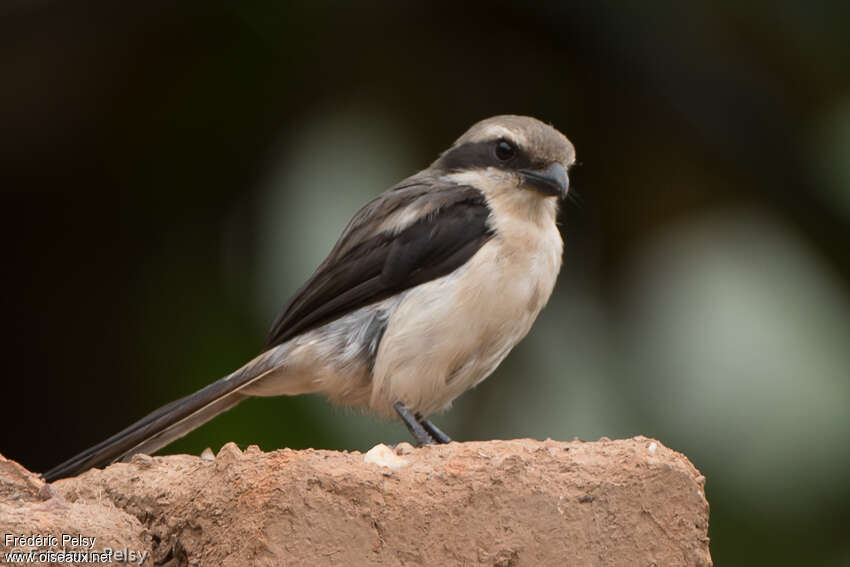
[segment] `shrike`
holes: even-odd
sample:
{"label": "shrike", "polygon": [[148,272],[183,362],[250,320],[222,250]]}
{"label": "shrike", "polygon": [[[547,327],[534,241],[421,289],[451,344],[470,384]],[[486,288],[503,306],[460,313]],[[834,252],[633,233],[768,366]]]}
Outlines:
{"label": "shrike", "polygon": [[455,398],[487,377],[526,334],[552,292],[561,264],[563,243],[555,222],[559,201],[568,191],[568,171],[575,160],[574,147],[559,131],[531,117],[505,115],[490,118],[475,124],[429,167],[390,188],[356,213],[327,257],[274,322],[263,352],[238,370],[191,395],[167,404],[125,429],[43,474],[48,482],[141,453],[153,453],[248,397],[323,393],[334,403],[363,408],[385,418],[401,417],[420,445],[451,440],[425,418],[450,406]]}

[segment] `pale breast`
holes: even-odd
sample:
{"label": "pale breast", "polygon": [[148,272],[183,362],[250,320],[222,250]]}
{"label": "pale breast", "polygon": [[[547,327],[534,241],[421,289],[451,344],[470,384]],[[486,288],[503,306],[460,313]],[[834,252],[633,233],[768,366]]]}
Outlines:
{"label": "pale breast", "polygon": [[495,237],[484,245],[465,265],[454,273],[411,289],[392,315],[379,347],[373,371],[371,409],[380,414],[393,415],[393,402],[401,401],[411,409],[427,415],[444,409],[459,395],[488,376],[517,343],[524,337],[551,294],[561,263],[562,241],[553,221],[542,225],[521,220],[502,223]]}

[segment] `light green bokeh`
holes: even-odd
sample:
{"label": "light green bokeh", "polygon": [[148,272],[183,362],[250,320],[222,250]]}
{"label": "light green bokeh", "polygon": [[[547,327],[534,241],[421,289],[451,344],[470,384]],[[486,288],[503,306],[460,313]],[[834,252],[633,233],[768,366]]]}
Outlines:
{"label": "light green bokeh", "polygon": [[709,217],[663,234],[635,262],[631,290],[632,316],[627,327],[630,367],[642,385],[637,401],[648,412],[654,412],[677,445],[697,463],[730,479],[739,496],[765,508],[793,508],[803,517],[816,500],[826,499],[850,473],[850,457],[844,448],[850,445],[850,307],[835,276],[795,234],[776,220],[742,211]]}

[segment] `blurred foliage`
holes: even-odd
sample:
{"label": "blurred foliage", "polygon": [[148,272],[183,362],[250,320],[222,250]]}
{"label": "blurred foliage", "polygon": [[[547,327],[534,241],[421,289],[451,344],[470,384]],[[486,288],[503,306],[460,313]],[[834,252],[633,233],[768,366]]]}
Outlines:
{"label": "blurred foliage", "polygon": [[[423,167],[474,121],[496,113],[531,114],[554,124],[574,141],[581,164],[573,176],[573,199],[564,206],[565,266],[553,298],[530,335],[492,377],[435,420],[457,438],[653,436],[689,456],[708,479],[713,557],[718,565],[850,565],[850,455],[850,139],[850,4],[843,2],[704,2],[238,3],[71,3],[9,1],[0,6],[0,182],[6,255],[2,299],[6,325],[6,415],[0,452],[38,471],[116,431],[142,415],[231,371],[256,354],[274,314],[321,260],[354,210],[386,186]],[[167,449],[194,453],[226,443],[358,450],[407,438],[403,428],[305,397],[250,400]]]}

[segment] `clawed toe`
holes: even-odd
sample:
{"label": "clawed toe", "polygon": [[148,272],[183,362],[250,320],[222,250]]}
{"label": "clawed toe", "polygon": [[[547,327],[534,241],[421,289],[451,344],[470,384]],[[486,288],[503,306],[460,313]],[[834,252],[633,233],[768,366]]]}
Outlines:
{"label": "clawed toe", "polygon": [[417,446],[448,443],[453,440],[432,423],[418,414],[412,413],[405,405],[400,402],[396,402],[393,406],[416,441]]}

